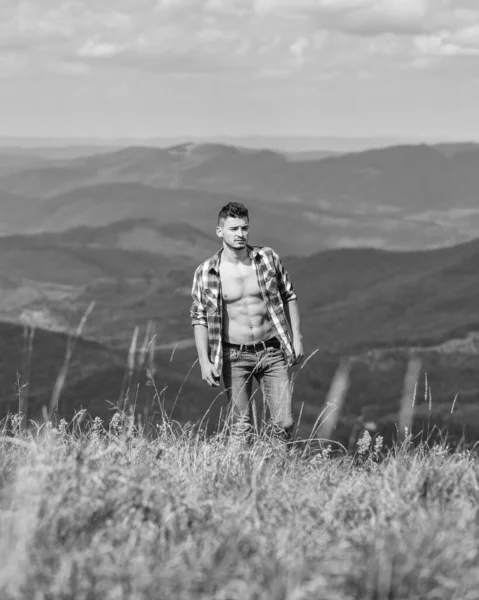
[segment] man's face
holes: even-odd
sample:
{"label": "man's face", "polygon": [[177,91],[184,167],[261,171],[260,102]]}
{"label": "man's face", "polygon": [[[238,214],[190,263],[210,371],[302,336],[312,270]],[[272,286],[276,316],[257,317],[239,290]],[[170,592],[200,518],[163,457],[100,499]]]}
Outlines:
{"label": "man's face", "polygon": [[249,231],[249,223],[248,219],[242,218],[228,217],[218,225],[216,232],[219,237],[223,239],[224,243],[233,249],[239,250],[245,247],[248,241]]}

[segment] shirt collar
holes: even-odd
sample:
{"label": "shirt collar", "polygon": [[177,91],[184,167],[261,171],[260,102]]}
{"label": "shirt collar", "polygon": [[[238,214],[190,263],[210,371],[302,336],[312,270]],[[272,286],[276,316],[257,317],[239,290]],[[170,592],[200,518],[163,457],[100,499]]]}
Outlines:
{"label": "shirt collar", "polygon": [[[210,263],[208,271],[213,272],[219,276],[219,266],[222,252],[224,251],[222,246],[213,256],[210,260]],[[247,250],[248,248],[249,255],[252,260],[256,260],[260,253],[259,249],[253,246],[247,245]]]}

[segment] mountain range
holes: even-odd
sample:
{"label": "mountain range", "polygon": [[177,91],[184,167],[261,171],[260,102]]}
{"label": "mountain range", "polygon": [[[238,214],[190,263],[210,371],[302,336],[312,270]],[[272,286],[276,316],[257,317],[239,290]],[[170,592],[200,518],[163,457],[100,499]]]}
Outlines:
{"label": "mountain range", "polygon": [[269,150],[257,150],[209,144],[201,145],[188,143],[166,148],[133,147],[94,155],[46,162],[44,157],[3,155],[0,190],[36,197],[50,196],[80,187],[112,182],[140,183],[158,188],[189,188],[224,194],[235,194],[254,200],[278,203],[293,202],[311,207],[350,211],[357,214],[381,211],[412,214],[455,208],[476,208],[477,164],[479,153],[479,145],[451,146],[397,146],[307,160],[291,160],[282,153]]}
{"label": "mountain range", "polygon": [[[27,136],[19,137],[0,136],[0,148],[13,149],[19,149],[23,152],[38,151],[46,153],[54,153],[58,156],[70,155],[75,152],[79,155],[92,154],[96,150],[130,147],[130,146],[167,147],[190,142],[197,144],[224,144],[232,146],[251,148],[269,148],[284,152],[316,151],[320,148],[330,152],[348,152],[359,151],[376,147],[384,147],[400,144],[414,144],[423,143],[427,140],[420,137],[405,137],[396,135],[355,137],[339,136],[280,136],[246,135],[239,136],[229,135],[209,135],[207,136],[187,136],[136,138],[132,137],[126,138],[66,137],[31,137]],[[452,141],[446,142],[441,138],[436,140],[428,137],[428,143],[433,144],[439,143],[452,144]]]}
{"label": "mountain range", "polygon": [[[271,245],[280,253],[298,291],[307,353],[317,351],[297,374],[295,388],[306,432],[320,412],[329,385],[341,358],[352,360],[352,378],[340,427],[343,438],[359,417],[390,425],[396,418],[406,364],[412,353],[420,356],[433,391],[435,418],[447,415],[454,395],[459,394],[454,422],[458,428],[474,426],[479,388],[477,382],[479,323],[475,299],[478,292],[479,230],[479,147],[474,143],[400,146],[344,154],[307,151],[307,155],[215,144],[182,143],[165,148],[137,147],[61,154],[57,147],[53,156],[36,149],[0,149],[0,321],[5,347],[2,354],[0,415],[15,406],[15,377],[28,361],[31,418],[41,417],[41,406],[48,403],[67,343],[67,333],[75,329],[91,302],[95,302],[74,355],[61,409],[68,418],[82,406],[105,417],[123,389],[128,349],[137,327],[140,338],[154,326],[158,384],[164,391],[166,406],[181,420],[201,418],[219,392],[205,388],[194,365],[195,357],[189,315],[191,279],[195,267],[220,246],[214,231],[218,209],[229,200],[243,201],[250,207],[253,243]],[[25,362],[25,327],[35,326],[34,354]],[[155,402],[150,389],[137,402],[144,407]],[[211,410],[212,422],[218,414],[221,397]],[[418,416],[425,409],[418,400]]]}
{"label": "mountain range", "polygon": [[[214,233],[214,218],[221,206],[231,200],[243,201],[249,206],[259,242],[276,246],[281,253],[306,255],[329,248],[368,246],[391,249],[422,249],[457,244],[479,235],[479,212],[476,195],[479,184],[479,147],[473,144],[430,146],[400,146],[356,153],[304,160],[268,150],[256,150],[211,144],[201,145],[187,143],[167,148],[135,147],[73,158],[51,159],[30,154],[0,154],[0,213],[2,234],[64,231],[73,227],[106,225],[126,219],[147,218],[166,224],[172,221],[186,221],[207,235]],[[289,236],[284,235],[285,219],[289,225]]]}

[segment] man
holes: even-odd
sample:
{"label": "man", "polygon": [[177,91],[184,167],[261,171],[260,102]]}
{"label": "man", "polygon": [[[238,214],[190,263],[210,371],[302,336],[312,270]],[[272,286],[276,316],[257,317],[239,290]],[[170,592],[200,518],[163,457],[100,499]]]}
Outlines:
{"label": "man", "polygon": [[296,293],[278,255],[270,247],[253,247],[247,244],[250,231],[248,210],[242,203],[230,202],[219,212],[216,234],[222,241],[222,248],[197,268],[193,280],[191,315],[202,378],[211,386],[218,386],[221,373],[232,409],[233,422],[238,431],[249,436],[252,430],[252,409],[251,402],[253,377],[259,382],[264,398],[270,410],[274,434],[285,441],[291,441],[293,428],[292,397],[288,367],[301,361],[304,355]]}

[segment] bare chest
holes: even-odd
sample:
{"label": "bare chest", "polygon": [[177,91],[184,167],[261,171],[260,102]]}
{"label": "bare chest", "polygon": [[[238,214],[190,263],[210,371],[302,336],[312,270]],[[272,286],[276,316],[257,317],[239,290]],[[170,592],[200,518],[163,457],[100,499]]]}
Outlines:
{"label": "bare chest", "polygon": [[261,292],[258,284],[256,272],[253,264],[249,265],[240,265],[222,264],[220,268],[221,285],[223,300],[228,303],[236,302],[245,299],[257,297],[261,297]]}

